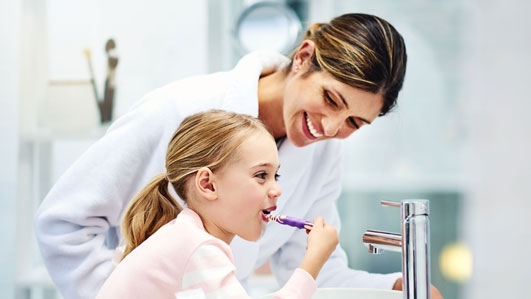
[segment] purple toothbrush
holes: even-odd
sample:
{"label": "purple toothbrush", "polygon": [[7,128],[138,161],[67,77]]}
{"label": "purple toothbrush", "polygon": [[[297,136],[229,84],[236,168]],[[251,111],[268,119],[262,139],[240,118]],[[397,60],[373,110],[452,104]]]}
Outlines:
{"label": "purple toothbrush", "polygon": [[279,215],[267,214],[269,215],[265,215],[268,220],[276,222],[280,224],[286,225],[299,228],[299,229],[303,229],[310,230],[313,228],[313,223],[305,220],[287,216],[285,215]]}

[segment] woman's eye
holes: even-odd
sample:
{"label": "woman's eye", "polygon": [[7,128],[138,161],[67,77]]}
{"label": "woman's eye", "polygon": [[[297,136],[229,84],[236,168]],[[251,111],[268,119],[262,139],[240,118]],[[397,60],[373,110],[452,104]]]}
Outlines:
{"label": "woman's eye", "polygon": [[328,92],[325,91],[324,93],[324,97],[326,102],[334,107],[338,107],[337,103],[329,96]]}
{"label": "woman's eye", "polygon": [[278,180],[280,176],[279,174],[275,174],[275,181],[279,181]]}
{"label": "woman's eye", "polygon": [[358,124],[357,124],[355,119],[351,117],[350,117],[348,121],[349,121],[350,125],[355,128],[358,129],[360,128]]}

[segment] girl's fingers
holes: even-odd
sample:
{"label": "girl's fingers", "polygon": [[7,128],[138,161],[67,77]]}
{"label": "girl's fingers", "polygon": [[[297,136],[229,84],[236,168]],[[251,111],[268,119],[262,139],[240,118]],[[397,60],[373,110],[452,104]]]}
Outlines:
{"label": "girl's fingers", "polygon": [[314,226],[323,227],[324,225],[324,218],[321,216],[319,216],[315,218],[314,222]]}

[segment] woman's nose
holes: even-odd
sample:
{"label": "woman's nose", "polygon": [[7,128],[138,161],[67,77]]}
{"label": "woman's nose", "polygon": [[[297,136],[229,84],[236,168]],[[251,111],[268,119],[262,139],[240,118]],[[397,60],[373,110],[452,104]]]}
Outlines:
{"label": "woman's nose", "polygon": [[323,131],[325,136],[329,137],[333,137],[337,135],[340,129],[343,122],[342,118],[338,116],[329,116],[331,117],[326,117],[322,119]]}

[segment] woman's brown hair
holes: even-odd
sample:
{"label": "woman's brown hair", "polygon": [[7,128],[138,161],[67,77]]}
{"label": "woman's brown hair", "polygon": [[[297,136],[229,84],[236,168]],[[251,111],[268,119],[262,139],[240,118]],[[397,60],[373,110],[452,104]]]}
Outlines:
{"label": "woman's brown hair", "polygon": [[312,24],[303,39],[313,41],[315,45],[315,50],[312,60],[312,71],[326,71],[343,83],[369,92],[382,94],[384,101],[380,116],[384,115],[395,106],[399,91],[402,87],[405,75],[407,59],[405,44],[402,37],[393,26],[384,20],[375,16],[364,14],[353,13],[342,15],[333,19],[328,23],[318,23]]}
{"label": "woman's brown hair", "polygon": [[249,136],[259,130],[270,132],[261,121],[251,116],[218,110],[210,110],[205,112],[194,114],[184,119],[170,141],[166,157],[166,173],[161,173],[154,178],[133,198],[124,214],[121,225],[122,236],[125,242],[125,247],[122,259],[165,224],[176,218],[182,208],[167,190],[170,182],[180,198],[186,202],[187,198],[187,180],[203,167],[207,167],[213,172],[226,165],[234,155],[238,147]]}

